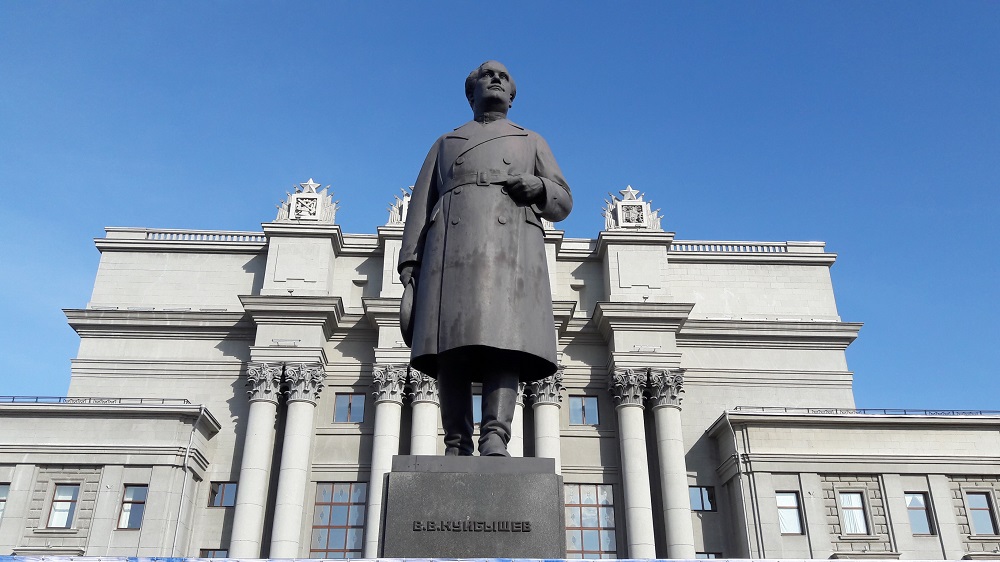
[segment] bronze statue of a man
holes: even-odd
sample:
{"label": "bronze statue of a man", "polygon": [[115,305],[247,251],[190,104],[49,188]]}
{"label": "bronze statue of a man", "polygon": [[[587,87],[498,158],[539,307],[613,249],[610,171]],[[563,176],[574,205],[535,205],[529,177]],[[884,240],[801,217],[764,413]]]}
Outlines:
{"label": "bronze statue of a man", "polygon": [[408,209],[398,268],[405,289],[401,311],[401,329],[411,352],[412,367],[437,379],[447,455],[472,455],[472,382],[483,383],[480,455],[507,456],[518,383],[543,379],[556,371],[556,346],[551,297],[541,218],[560,222],[572,209],[571,192],[544,138],[505,119],[517,91],[512,77],[501,63],[487,60],[466,78],[465,89],[475,119],[439,138],[431,148],[416,181]]}

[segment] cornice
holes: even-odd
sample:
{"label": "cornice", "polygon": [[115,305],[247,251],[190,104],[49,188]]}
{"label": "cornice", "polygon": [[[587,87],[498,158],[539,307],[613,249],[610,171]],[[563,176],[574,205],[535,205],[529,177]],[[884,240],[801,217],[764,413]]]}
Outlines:
{"label": "cornice", "polygon": [[63,309],[69,324],[81,337],[134,337],[140,334],[144,337],[159,338],[208,339],[222,338],[229,339],[253,339],[255,332],[255,327],[246,314],[241,312],[150,311],[117,310]]}
{"label": "cornice", "polygon": [[399,322],[400,302],[401,298],[363,297],[362,300],[365,316],[373,328],[389,326],[398,326]]}
{"label": "cornice", "polygon": [[0,417],[23,416],[85,418],[111,419],[132,418],[180,420],[190,420],[198,424],[210,436],[221,430],[221,425],[208,409],[196,404],[104,404],[38,403],[2,403],[0,407]]}
{"label": "cornice", "polygon": [[667,249],[675,236],[675,232],[649,231],[604,230],[599,233],[596,243],[595,249],[597,256],[603,256],[607,249],[611,245],[644,246],[661,246]]}
{"label": "cornice", "polygon": [[553,309],[555,328],[559,334],[565,333],[571,319],[572,319],[577,306],[576,301],[553,301]]}
{"label": "cornice", "polygon": [[729,432],[728,426],[775,426],[809,428],[829,428],[839,426],[846,426],[866,430],[887,427],[903,426],[909,428],[946,426],[947,428],[978,429],[989,430],[1000,429],[1000,415],[965,416],[951,415],[913,415],[832,413],[828,414],[812,413],[806,414],[802,413],[730,411],[722,414],[705,432],[713,437],[723,431]]}
{"label": "cornice", "polygon": [[262,229],[269,242],[273,237],[306,238],[330,239],[335,255],[339,255],[345,244],[343,234],[339,225],[333,224],[319,224],[312,222],[302,221],[298,222],[276,222],[262,223]]}
{"label": "cornice", "polygon": [[846,349],[857,337],[863,323],[823,321],[758,320],[720,320],[688,319],[677,333],[677,347],[759,347],[763,344],[768,344],[772,347],[800,347],[811,348]]}
{"label": "cornice", "polygon": [[596,302],[593,321],[601,333],[606,339],[610,339],[614,331],[678,331],[685,323],[691,311],[695,305],[690,303],[628,302]]}
{"label": "cornice", "polygon": [[345,315],[343,302],[340,297],[259,295],[240,295],[239,298],[244,308],[256,324],[283,324],[287,323],[306,324],[320,324],[330,331],[340,326]]}

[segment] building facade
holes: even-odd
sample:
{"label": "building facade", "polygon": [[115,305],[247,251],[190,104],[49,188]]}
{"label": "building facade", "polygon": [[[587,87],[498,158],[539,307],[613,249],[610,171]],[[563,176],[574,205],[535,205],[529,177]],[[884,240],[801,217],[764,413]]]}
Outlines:
{"label": "building facade", "polygon": [[[407,367],[409,353],[398,331],[400,286],[395,270],[408,197],[397,198],[377,234],[343,234],[330,193],[310,179],[284,201],[276,219],[255,232],[112,228],[95,243],[102,254],[91,300],[85,308],[64,311],[80,342],[67,399],[6,398],[0,406],[0,553],[21,555],[340,558],[377,557],[382,478],[396,454],[440,454],[443,448],[434,380]],[[803,558],[856,557],[941,559],[991,557],[1000,550],[996,504],[1000,480],[1000,417],[980,412],[863,412],[856,410],[845,352],[862,326],[839,318],[829,273],[836,257],[819,242],[677,241],[642,195],[629,187],[605,203],[604,228],[595,239],[567,238],[550,224],[544,229],[560,362],[558,374],[525,388],[517,408],[513,454],[554,458],[565,483],[568,556],[576,558]]]}

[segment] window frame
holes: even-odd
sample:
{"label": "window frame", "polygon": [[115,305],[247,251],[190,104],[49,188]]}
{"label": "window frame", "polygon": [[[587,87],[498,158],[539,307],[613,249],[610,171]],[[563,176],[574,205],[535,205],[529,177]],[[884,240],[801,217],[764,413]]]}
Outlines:
{"label": "window frame", "polygon": [[[122,500],[120,506],[117,522],[116,530],[141,530],[145,509],[148,498],[149,484],[125,484],[123,488]],[[125,505],[131,506],[129,509],[129,519],[125,524],[131,524],[131,511],[137,505],[141,505],[141,510],[138,516],[137,526],[122,526],[122,518],[125,513]],[[128,492],[129,488],[144,488],[143,499],[139,501],[128,499]]]}
{"label": "window frame", "polygon": [[[207,507],[212,508],[229,508],[235,506],[238,492],[238,481],[210,481]],[[232,494],[232,503],[229,504],[225,503],[226,495],[224,488],[230,485],[233,486],[234,490]],[[220,496],[221,491],[222,503],[216,504],[213,499]],[[219,486],[219,490],[218,493],[214,487]]]}
{"label": "window frame", "polygon": [[695,552],[695,559],[724,559],[723,553],[719,552]]}
{"label": "window frame", "polygon": [[199,554],[199,558],[229,558],[228,549],[217,548],[219,549],[200,549]]}
{"label": "window frame", "polygon": [[[358,425],[364,422],[366,411],[366,401],[367,397],[365,393],[349,392],[337,392],[334,397],[334,404],[333,423],[338,424],[351,424]],[[339,401],[342,396],[347,397],[347,420],[338,420],[338,414],[341,410]],[[356,409],[355,399],[360,398],[360,414],[359,419],[355,419],[354,413]]]}
{"label": "window frame", "polygon": [[[569,426],[588,426],[595,427],[600,425],[600,403],[599,396],[595,395],[584,394],[582,395],[575,395],[569,396]],[[582,421],[578,422],[574,422],[573,417],[573,404],[574,400],[580,400],[580,409]],[[589,420],[587,415],[589,410],[587,407],[588,400],[593,400],[593,421]]]}
{"label": "window frame", "polygon": [[[566,551],[567,559],[601,558],[608,559],[618,559],[623,544],[619,536],[619,519],[622,515],[616,510],[615,495],[617,485],[613,483],[595,482],[569,482],[563,484],[564,524]],[[597,531],[598,550],[585,548],[584,531]],[[596,509],[596,526],[584,526],[584,508]],[[578,531],[580,535],[580,550],[573,550],[569,548],[568,534],[573,531]],[[604,550],[601,537],[602,533],[609,533],[614,541],[614,550]],[[583,487],[593,487],[595,494],[594,503],[584,503],[583,492]],[[574,509],[579,510],[580,517],[578,526],[569,526],[570,517],[568,512]],[[612,526],[604,526],[601,512],[601,508],[610,510]],[[569,503],[567,496],[567,487],[576,487],[577,503]],[[601,498],[602,487],[606,487],[608,503],[602,503]]]}
{"label": "window frame", "polygon": [[[917,536],[937,536],[937,528],[933,512],[930,495],[929,491],[904,491],[904,505],[907,509],[908,521],[910,525],[912,535]],[[913,517],[912,513],[916,511],[923,511],[927,526],[928,533],[918,533],[914,531],[913,521]],[[915,495],[919,495],[923,497],[923,509],[910,507],[908,498]]]}
{"label": "window frame", "polygon": [[[718,506],[714,486],[694,485],[689,485],[689,500],[691,504],[691,512],[718,512]],[[699,493],[699,504],[703,507],[701,508],[696,508],[692,497],[692,492],[695,490],[702,490]],[[710,505],[708,510],[703,508],[706,499]]]}
{"label": "window frame", "polygon": [[[308,557],[312,558],[315,553],[322,554],[322,558],[329,559],[331,553],[340,553],[342,559],[363,557],[370,483],[362,481],[323,481],[315,483],[312,513],[309,525],[309,548]],[[344,541],[343,548],[331,548],[330,536],[334,530],[344,530]],[[330,506],[330,518],[325,525],[318,525],[317,520],[318,513],[316,509],[323,506]],[[322,548],[315,548],[313,543],[315,532],[326,530],[326,545]],[[347,548],[351,530],[358,530],[360,534],[360,548]],[[334,491],[338,485],[347,485],[348,489],[346,501],[336,501]],[[332,518],[335,507],[344,507],[344,525],[334,524]],[[330,502],[319,501],[320,486],[329,485],[331,489]],[[351,515],[359,506],[361,511],[360,520],[357,524],[352,524]],[[355,490],[358,485],[364,485],[363,497],[359,501],[355,501]],[[357,556],[347,556],[356,552]]]}
{"label": "window frame", "polygon": [[[967,518],[971,537],[995,537],[1000,535],[1000,521],[998,521],[996,495],[994,489],[987,487],[976,487],[964,488],[963,486],[962,491],[965,504]],[[977,532],[973,521],[972,514],[973,509],[969,500],[969,495],[981,495],[985,497],[987,502],[987,512],[990,518],[993,533],[985,533]],[[976,511],[982,511],[982,508],[975,508]]]}
{"label": "window frame", "polygon": [[[799,491],[795,490],[777,490],[775,493],[775,502],[778,514],[779,533],[783,536],[800,536],[805,534],[805,526],[804,522],[801,498]],[[782,527],[782,519],[781,515],[783,511],[794,511],[799,530],[796,532],[791,532],[785,531]],[[782,495],[791,495],[795,501],[794,507],[781,506],[778,502],[778,497]]]}
{"label": "window frame", "polygon": [[[82,483],[78,482],[54,482],[48,508],[48,514],[46,521],[45,529],[51,529],[70,530],[75,529],[76,513],[82,491]],[[53,526],[53,516],[56,512],[54,511],[57,504],[70,504],[67,517],[66,524],[62,526]],[[76,492],[72,500],[61,500],[56,498],[60,487],[69,487],[76,488]]]}
{"label": "window frame", "polygon": [[[873,534],[873,524],[871,518],[871,511],[868,499],[868,489],[865,487],[845,487],[843,488],[835,488],[835,497],[838,516],[841,527],[841,531],[840,535],[847,538],[870,537],[878,536]],[[845,510],[854,511],[861,511],[862,517],[862,521],[865,527],[865,533],[851,533],[847,532],[847,528],[845,514]],[[862,506],[845,508],[842,503],[841,498],[843,494],[856,494],[860,496]]]}

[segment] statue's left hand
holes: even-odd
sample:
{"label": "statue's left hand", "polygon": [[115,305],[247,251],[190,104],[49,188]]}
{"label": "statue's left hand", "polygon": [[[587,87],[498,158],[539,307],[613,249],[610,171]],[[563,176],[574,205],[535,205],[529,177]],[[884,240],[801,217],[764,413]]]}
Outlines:
{"label": "statue's left hand", "polygon": [[534,203],[544,195],[544,188],[542,180],[536,176],[528,174],[521,175],[513,175],[505,181],[505,190],[515,202],[526,205]]}

